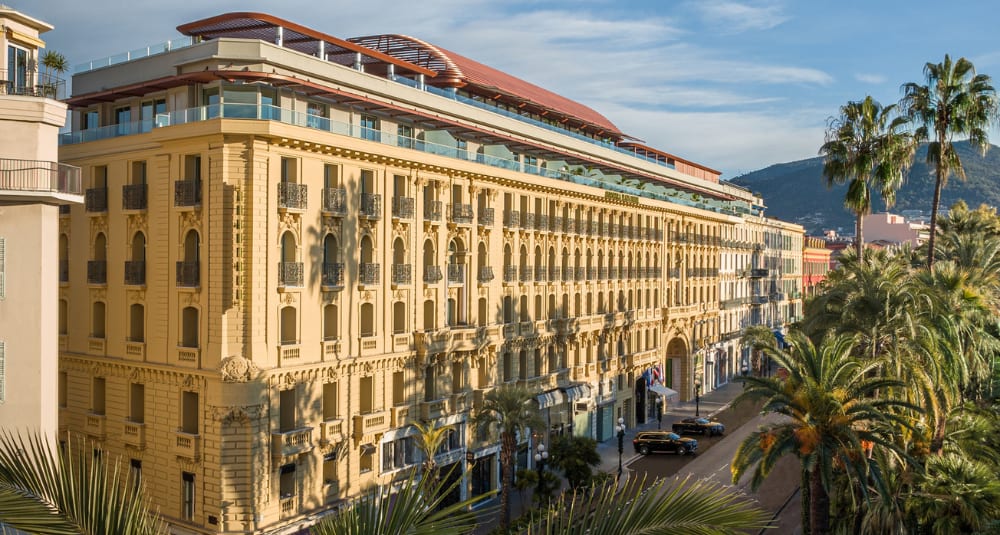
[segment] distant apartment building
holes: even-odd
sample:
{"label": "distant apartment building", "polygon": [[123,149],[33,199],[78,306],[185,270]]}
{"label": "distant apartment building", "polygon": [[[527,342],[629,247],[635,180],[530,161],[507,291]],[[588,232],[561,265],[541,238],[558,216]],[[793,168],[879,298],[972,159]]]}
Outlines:
{"label": "distant apartment building", "polygon": [[864,238],[866,242],[885,242],[889,244],[908,244],[914,248],[920,245],[929,238],[929,225],[925,223],[912,222],[903,216],[883,212],[864,216]]}
{"label": "distant apartment building", "polygon": [[802,264],[802,279],[803,297],[809,297],[816,293],[820,284],[825,280],[827,274],[831,269],[830,264],[833,251],[827,248],[827,241],[822,238],[806,236],[803,241]]}
{"label": "distant apartment building", "polygon": [[65,256],[68,246],[69,229],[60,214],[61,209],[82,201],[79,168],[58,164],[57,131],[64,125],[67,106],[54,98],[62,96],[63,84],[57,77],[38,71],[40,47],[45,46],[39,34],[52,30],[52,26],[0,4],[0,428],[14,433],[36,431],[54,441],[58,428],[58,407],[62,400],[57,397],[59,329],[64,329],[68,321],[66,309],[61,307],[58,295],[66,273]]}
{"label": "distant apartment building", "polygon": [[185,39],[152,48],[149,56],[83,65],[73,78],[72,130],[61,137],[61,157],[83,169],[87,202],[59,220],[68,248],[68,283],[60,289],[60,306],[78,316],[59,337],[66,408],[59,423],[86,434],[138,471],[173,533],[284,533],[420,462],[413,421],[452,428],[436,462],[464,482],[455,498],[499,487],[498,445],[475,431],[468,420],[489,390],[516,383],[534,392],[546,426],[522,437],[524,447],[562,433],[609,439],[620,416],[630,427],[655,417],[650,369],[684,400],[730,380],[740,369],[739,329],[760,322],[779,329],[800,315],[802,227],[764,217],[761,198],[725,182],[710,168],[635,142],[591,108],[419,39],[395,35],[340,39],[266,14],[229,14],[181,25]]}

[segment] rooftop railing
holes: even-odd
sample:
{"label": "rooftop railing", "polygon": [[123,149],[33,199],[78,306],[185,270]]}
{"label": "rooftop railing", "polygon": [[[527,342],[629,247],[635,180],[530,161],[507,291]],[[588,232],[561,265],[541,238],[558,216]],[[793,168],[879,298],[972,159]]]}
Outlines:
{"label": "rooftop railing", "polygon": [[12,159],[0,158],[0,190],[14,191],[47,192],[82,195],[81,174],[81,168],[55,162],[47,161]]}
{"label": "rooftop railing", "polygon": [[12,73],[6,69],[0,68],[0,95],[9,95],[39,97],[55,99],[62,99],[66,97],[65,81],[51,73],[19,70]]}
{"label": "rooftop railing", "polygon": [[[143,133],[156,128],[200,122],[219,118],[269,120],[297,126],[317,129],[333,133],[399,147],[398,136],[390,132],[383,132],[373,139],[371,129],[301,112],[269,105],[224,103],[190,108],[159,114],[152,120],[136,121],[92,129],[73,131],[60,134],[59,145],[68,145]],[[539,166],[530,166],[536,175],[644,198],[650,198],[725,214],[756,213],[743,207],[709,199],[696,200],[679,192],[664,193],[639,189],[626,185]],[[525,168],[520,161],[492,155],[476,154],[474,161],[488,166],[524,172]],[[458,149],[454,147],[423,141],[413,145],[412,150],[449,157]]]}
{"label": "rooftop railing", "polygon": [[190,37],[181,37],[141,48],[95,60],[79,64],[74,67],[74,73],[81,73],[100,68],[150,56],[193,45],[193,39]]}

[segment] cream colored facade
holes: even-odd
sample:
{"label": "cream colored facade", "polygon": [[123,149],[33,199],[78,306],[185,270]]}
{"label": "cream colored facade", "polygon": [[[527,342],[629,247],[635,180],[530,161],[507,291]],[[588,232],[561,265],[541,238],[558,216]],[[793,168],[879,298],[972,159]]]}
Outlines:
{"label": "cream colored facade", "polygon": [[14,433],[37,431],[54,441],[58,423],[57,401],[54,388],[58,375],[58,353],[56,329],[59,313],[57,296],[60,265],[58,259],[59,209],[62,204],[82,202],[78,170],[58,164],[57,134],[65,119],[66,105],[50,98],[48,93],[38,90],[35,63],[42,42],[38,34],[51,30],[52,26],[0,5],[0,100],[0,428]]}
{"label": "cream colored facade", "polygon": [[[658,364],[667,368],[666,384],[691,398],[705,350],[720,341],[720,271],[727,232],[750,243],[769,229],[792,234],[793,228],[754,215],[761,201],[739,188],[702,179],[586,140],[262,41],[221,38],[74,76],[74,131],[64,136],[60,156],[83,169],[88,202],[62,219],[70,275],[59,296],[70,317],[61,335],[61,425],[97,439],[101,449],[129,460],[175,533],[282,533],[418,462],[411,423],[420,420],[455,429],[436,461],[466,479],[462,495],[498,487],[498,445],[475,434],[468,421],[486,391],[513,382],[534,390],[547,425],[536,436],[570,433],[608,439],[619,416],[631,426],[651,418],[653,398],[642,375]],[[358,96],[355,103],[335,103],[281,86],[306,77],[320,88]],[[198,79],[200,72],[262,73],[260,84]],[[688,184],[719,199],[705,199],[656,182]],[[168,88],[143,81],[187,75],[193,81]],[[621,177],[645,176],[647,189],[624,188]],[[101,92],[115,86],[132,86],[128,99]],[[593,161],[591,176],[569,172]],[[429,128],[430,121],[449,121],[449,128]]]}

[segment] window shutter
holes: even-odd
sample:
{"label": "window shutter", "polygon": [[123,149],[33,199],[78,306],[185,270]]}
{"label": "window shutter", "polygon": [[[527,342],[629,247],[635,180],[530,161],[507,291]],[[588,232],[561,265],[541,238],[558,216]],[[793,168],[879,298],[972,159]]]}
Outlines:
{"label": "window shutter", "polygon": [[0,341],[0,404],[5,403],[5,342]]}

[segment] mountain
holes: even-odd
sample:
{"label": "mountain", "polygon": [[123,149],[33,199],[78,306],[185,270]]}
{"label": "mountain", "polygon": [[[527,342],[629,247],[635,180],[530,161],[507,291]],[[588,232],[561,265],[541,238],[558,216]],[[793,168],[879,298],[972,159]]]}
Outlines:
{"label": "mountain", "polygon": [[[804,225],[809,235],[818,235],[827,229],[839,229],[842,234],[854,234],[854,216],[842,205],[847,186],[827,188],[822,174],[823,162],[822,156],[793,162],[778,164],[734,178],[730,181],[758,193],[764,198],[768,216]],[[964,183],[953,174],[942,191],[941,208],[946,209],[959,200],[964,200],[972,208],[984,203],[993,206],[1000,206],[1000,148],[992,145],[985,157],[980,156],[966,141],[955,143],[968,179]],[[918,150],[903,186],[897,193],[896,203],[890,212],[899,213],[905,210],[921,210],[929,216],[934,188],[934,169],[926,163],[927,144],[923,144]],[[884,211],[884,205],[877,194],[873,204],[873,212]]]}

